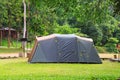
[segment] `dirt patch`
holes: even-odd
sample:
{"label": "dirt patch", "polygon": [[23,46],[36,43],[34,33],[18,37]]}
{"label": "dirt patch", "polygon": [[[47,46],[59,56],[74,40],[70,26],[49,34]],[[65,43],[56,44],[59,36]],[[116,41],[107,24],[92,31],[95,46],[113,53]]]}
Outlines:
{"label": "dirt patch", "polygon": [[19,56],[19,54],[17,53],[12,53],[8,54],[10,53],[4,53],[6,54],[3,53],[1,54],[0,55],[0,59],[4,59],[13,58],[18,58]]}
{"label": "dirt patch", "polygon": [[109,59],[114,58],[118,58],[118,54],[114,54],[112,53],[113,54],[107,53],[99,53],[99,57],[102,59],[103,58]]}

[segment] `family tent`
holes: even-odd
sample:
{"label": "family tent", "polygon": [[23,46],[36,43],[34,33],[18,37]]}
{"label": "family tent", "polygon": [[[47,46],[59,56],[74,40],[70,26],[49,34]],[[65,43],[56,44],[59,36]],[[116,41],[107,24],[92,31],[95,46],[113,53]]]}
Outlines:
{"label": "family tent", "polygon": [[54,34],[50,35],[41,37],[36,37],[35,43],[28,60],[28,62],[32,63],[45,62],[69,62],[74,63],[72,62],[83,63],[102,63],[101,60],[98,55],[93,43],[93,40],[89,38],[85,38],[77,36],[73,34]]}

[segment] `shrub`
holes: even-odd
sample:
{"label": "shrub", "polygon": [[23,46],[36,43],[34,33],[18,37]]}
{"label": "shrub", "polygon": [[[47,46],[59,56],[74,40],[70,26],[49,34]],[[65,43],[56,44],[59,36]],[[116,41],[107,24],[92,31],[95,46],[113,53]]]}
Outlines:
{"label": "shrub", "polygon": [[104,46],[106,47],[107,51],[111,52],[118,53],[118,51],[116,47],[116,44],[120,41],[116,39],[118,38],[111,38],[107,41],[109,42]]}
{"label": "shrub", "polygon": [[96,45],[100,45],[102,38],[103,35],[101,29],[96,25],[90,22],[87,23],[82,26],[81,27],[81,32],[88,35],[91,39],[92,38],[95,44]]}
{"label": "shrub", "polygon": [[107,52],[105,47],[96,46],[97,51],[100,53],[106,53]]}
{"label": "shrub", "polygon": [[55,26],[58,26],[54,29],[54,33],[67,34],[71,34],[79,32],[78,31],[78,29],[76,28],[71,28],[70,25],[66,24],[62,26],[58,25]]}
{"label": "shrub", "polygon": [[113,34],[115,34],[113,36],[117,38],[119,41],[120,43],[120,29],[116,29]]}
{"label": "shrub", "polygon": [[88,37],[88,35],[83,33],[79,33],[81,32],[75,34],[78,36],[83,37]]}

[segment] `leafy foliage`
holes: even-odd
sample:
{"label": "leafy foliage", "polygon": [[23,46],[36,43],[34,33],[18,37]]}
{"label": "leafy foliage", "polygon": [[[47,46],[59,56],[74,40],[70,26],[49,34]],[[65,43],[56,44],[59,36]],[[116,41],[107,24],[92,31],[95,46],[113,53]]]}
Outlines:
{"label": "leafy foliage", "polygon": [[107,52],[106,47],[96,46],[96,48],[99,54],[100,53],[106,53]]}
{"label": "leafy foliage", "polygon": [[85,33],[86,34],[94,40],[95,44],[100,44],[100,43],[102,39],[103,34],[102,33],[101,29],[96,25],[92,24],[94,23],[89,22],[85,24],[86,25],[81,26],[81,32]]}
{"label": "leafy foliage", "polygon": [[[118,39],[120,43],[120,26],[119,20],[120,22],[119,5],[120,1],[116,0],[68,0],[70,1],[64,0],[25,0],[26,2],[27,15],[26,20],[27,18],[27,38],[31,38],[33,40],[35,36],[41,36],[56,33],[67,34],[71,33],[70,34],[74,33],[80,35],[80,36],[91,37],[94,41],[95,45],[100,46],[104,46],[109,43],[109,39],[112,37],[114,37]],[[0,27],[10,27],[14,28],[20,33],[20,37],[22,36],[23,32],[23,4],[22,0],[2,0],[4,1],[0,1]]]}
{"label": "leafy foliage", "polygon": [[105,45],[107,49],[109,52],[113,52],[118,53],[118,51],[116,47],[116,43],[117,44],[119,40],[118,40],[115,38],[111,38],[107,41],[109,42]]}
{"label": "leafy foliage", "polygon": [[71,28],[70,25],[66,24],[62,26],[57,25],[57,26],[54,30],[55,33],[66,34],[70,34],[77,33],[78,29],[76,28]]}

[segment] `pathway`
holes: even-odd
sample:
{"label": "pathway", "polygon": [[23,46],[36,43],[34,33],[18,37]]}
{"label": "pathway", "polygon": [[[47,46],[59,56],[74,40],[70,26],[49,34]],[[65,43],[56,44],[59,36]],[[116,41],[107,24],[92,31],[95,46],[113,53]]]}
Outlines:
{"label": "pathway", "polygon": [[19,57],[19,53],[0,53],[0,59],[9,58],[15,58]]}

